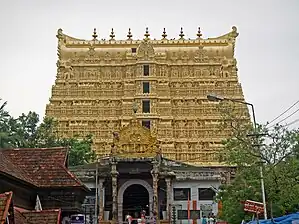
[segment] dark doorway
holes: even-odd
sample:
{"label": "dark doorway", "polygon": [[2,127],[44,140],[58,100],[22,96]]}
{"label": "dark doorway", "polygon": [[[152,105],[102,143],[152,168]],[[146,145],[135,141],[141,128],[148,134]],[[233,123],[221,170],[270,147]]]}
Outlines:
{"label": "dark doorway", "polygon": [[146,213],[146,215],[149,215],[149,194],[146,188],[141,185],[137,184],[134,184],[130,186],[124,191],[123,198],[123,220],[125,220],[125,218],[128,214],[132,216],[134,218],[140,218],[141,212],[143,209]]}

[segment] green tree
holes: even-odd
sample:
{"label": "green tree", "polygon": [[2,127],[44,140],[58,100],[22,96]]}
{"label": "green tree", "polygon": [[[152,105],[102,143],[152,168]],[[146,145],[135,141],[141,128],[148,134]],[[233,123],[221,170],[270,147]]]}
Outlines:
{"label": "green tree", "polygon": [[81,165],[89,163],[95,160],[97,154],[92,149],[92,135],[88,135],[84,138],[77,136],[72,137],[74,138],[59,138],[57,131],[56,132],[58,123],[54,119],[49,117],[45,117],[42,123],[38,127],[36,133],[36,147],[50,147],[63,146],[69,148],[69,165],[72,166]]}
{"label": "green tree", "polygon": [[252,214],[244,213],[242,202],[246,200],[262,201],[260,177],[260,166],[263,165],[263,169],[265,185],[267,206],[268,210],[268,217],[274,216],[275,217],[285,214],[287,212],[298,211],[299,199],[297,195],[299,195],[299,169],[298,151],[299,139],[299,130],[289,130],[286,128],[278,125],[273,128],[269,129],[263,126],[258,126],[258,132],[263,134],[254,135],[254,130],[251,124],[244,119],[244,115],[233,114],[227,107],[221,111],[225,111],[222,127],[231,129],[231,135],[224,143],[224,147],[221,153],[221,158],[225,163],[236,167],[235,179],[229,184],[221,186],[221,190],[216,199],[223,201],[223,209],[220,217],[230,223],[240,223],[244,219],[251,219]]}
{"label": "green tree", "polygon": [[81,165],[89,163],[95,160],[96,159],[96,155],[94,151],[92,150],[91,149],[92,141],[92,137],[93,136],[89,135],[87,136],[81,140],[75,139],[77,138],[66,139],[62,139],[61,144],[61,145],[66,146],[68,146],[70,151],[69,158],[69,165],[72,166]]}
{"label": "green tree", "polygon": [[83,137],[75,136],[71,138],[60,138],[57,133],[58,123],[53,118],[45,117],[41,123],[38,115],[34,112],[30,112],[27,114],[23,114],[16,119],[10,116],[8,112],[5,110],[6,102],[0,104],[0,148],[9,148],[13,147],[18,148],[36,148],[57,147],[61,146],[69,148],[69,165],[73,166],[77,165],[81,165],[92,162],[96,158],[96,154],[92,149],[92,136],[90,135]]}
{"label": "green tree", "polygon": [[13,119],[5,109],[5,107],[7,104],[7,102],[2,102],[1,103],[2,99],[0,99],[0,148],[8,148],[14,146],[14,142],[15,140],[13,135],[11,131],[11,126],[13,122]]}

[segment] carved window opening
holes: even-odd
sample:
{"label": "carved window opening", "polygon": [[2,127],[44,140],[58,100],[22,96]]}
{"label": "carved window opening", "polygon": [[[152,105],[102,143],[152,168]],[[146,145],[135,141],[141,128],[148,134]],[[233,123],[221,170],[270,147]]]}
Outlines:
{"label": "carved window opening", "polygon": [[150,86],[149,82],[143,82],[143,93],[146,94],[150,93]]}
{"label": "carved window opening", "polygon": [[142,122],[142,126],[146,128],[150,129],[150,120],[143,120]]}
{"label": "carved window opening", "polygon": [[145,76],[149,76],[149,65],[143,65],[143,75]]}
{"label": "carved window opening", "polygon": [[131,48],[132,53],[136,53],[137,52],[137,48]]}
{"label": "carved window opening", "polygon": [[216,195],[215,191],[214,191],[210,188],[199,188],[198,191],[198,200],[214,200],[215,195]]}
{"label": "carved window opening", "polygon": [[142,109],[143,113],[150,113],[150,100],[143,100],[142,103]]}
{"label": "carved window opening", "polygon": [[177,201],[187,201],[189,197],[190,200],[190,193],[191,189],[189,188],[174,188],[173,190],[174,200]]}

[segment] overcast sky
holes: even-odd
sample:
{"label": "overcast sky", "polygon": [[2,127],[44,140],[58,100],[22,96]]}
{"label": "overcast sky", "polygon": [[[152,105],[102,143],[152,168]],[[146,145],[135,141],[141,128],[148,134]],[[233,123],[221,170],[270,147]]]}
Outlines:
{"label": "overcast sky", "polygon": [[[299,100],[299,0],[243,0],[221,0],[217,1],[201,0],[190,1],[186,0],[153,0],[149,1],[137,0],[126,1],[50,0],[46,1],[38,0],[19,0],[9,1],[1,0],[0,5],[0,59],[1,63],[0,98],[8,101],[8,109],[14,117],[24,112],[36,111],[42,118],[51,93],[51,87],[54,83],[56,74],[57,46],[56,35],[58,28],[62,28],[65,33],[73,37],[91,39],[93,28],[97,28],[100,38],[108,38],[111,28],[115,29],[116,39],[125,39],[130,26],[134,39],[142,38],[147,26],[152,38],[160,38],[165,26],[169,38],[178,38],[180,27],[184,27],[185,38],[196,38],[197,26],[201,27],[204,38],[222,35],[230,31],[233,25],[237,26],[239,34],[236,45],[236,57],[238,61],[239,75],[246,100],[255,105],[257,120],[264,123],[271,120]],[[289,123],[299,118],[299,111],[284,122]],[[299,102],[285,117],[299,108]],[[298,122],[291,127],[299,126]]]}

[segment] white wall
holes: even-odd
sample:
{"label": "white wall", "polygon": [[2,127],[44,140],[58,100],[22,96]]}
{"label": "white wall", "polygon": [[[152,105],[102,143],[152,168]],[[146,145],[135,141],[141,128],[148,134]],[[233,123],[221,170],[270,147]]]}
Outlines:
{"label": "white wall", "polygon": [[[198,211],[200,209],[200,205],[205,204],[212,204],[213,211],[212,212],[216,215],[218,211],[218,205],[212,200],[198,200],[199,197],[198,192],[198,188],[208,188],[212,186],[218,189],[220,185],[220,181],[188,181],[180,182],[173,182],[173,188],[189,188],[191,189],[190,196],[190,208],[192,211],[192,200],[196,200],[197,202],[197,207]],[[177,209],[187,210],[188,203],[187,199],[186,201],[175,201],[173,197],[173,204],[177,205],[181,205],[183,207],[177,207]],[[188,220],[183,220],[182,223],[188,223]],[[172,194],[173,196],[174,198],[174,194]]]}
{"label": "white wall", "polygon": [[[98,191],[98,202],[100,199],[100,195],[102,194],[103,196],[103,208],[105,205],[105,189],[104,187],[102,192],[99,190]],[[91,189],[95,189],[96,185],[96,183],[94,182],[84,182],[84,183],[87,187]]]}

